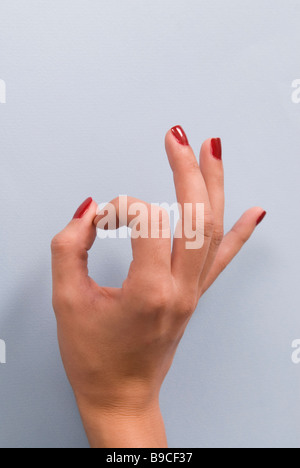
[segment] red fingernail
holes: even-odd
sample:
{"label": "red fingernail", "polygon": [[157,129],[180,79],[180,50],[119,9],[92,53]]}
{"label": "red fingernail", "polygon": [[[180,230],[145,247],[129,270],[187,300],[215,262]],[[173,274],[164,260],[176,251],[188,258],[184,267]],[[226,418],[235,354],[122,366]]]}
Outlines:
{"label": "red fingernail", "polygon": [[80,219],[85,215],[93,201],[93,199],[92,198],[88,198],[88,199],[84,201],[80,207],[79,207],[74,216],[73,219]]}
{"label": "red fingernail", "polygon": [[211,140],[211,152],[213,157],[219,160],[222,160],[222,143],[220,138],[215,138]]}
{"label": "red fingernail", "polygon": [[267,213],[265,210],[259,217],[257,220],[256,225],[257,226],[262,222],[265,217]]}
{"label": "red fingernail", "polygon": [[187,137],[184,131],[181,126],[176,126],[171,129],[171,130],[174,136],[181,145],[185,146],[189,146],[189,142]]}

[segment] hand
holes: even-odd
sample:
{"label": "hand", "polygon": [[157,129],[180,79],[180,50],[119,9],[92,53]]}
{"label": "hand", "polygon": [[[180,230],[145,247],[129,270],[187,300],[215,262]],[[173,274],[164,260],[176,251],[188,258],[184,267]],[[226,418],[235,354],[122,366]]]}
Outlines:
{"label": "hand", "polygon": [[[189,202],[195,207],[197,203],[204,203],[205,212],[204,239],[202,248],[190,250],[186,248],[187,237],[175,238],[172,250],[170,234],[161,238],[132,238],[133,259],[128,276],[121,289],[99,287],[88,275],[88,252],[96,239],[96,226],[106,214],[106,209],[96,217],[97,205],[91,198],[81,207],[67,227],[52,240],[53,274],[53,302],[58,324],[58,335],[63,362],[75,395],[90,442],[93,447],[166,447],[166,438],[159,407],[159,392],[164,379],[171,365],[178,345],[188,323],[197,306],[199,299],[241,249],[265,214],[261,208],[253,208],[246,212],[228,234],[223,238],[224,194],[223,167],[221,157],[221,143],[219,139],[207,140],[202,146],[199,165],[181,127],[175,127],[166,135],[166,150],[173,173],[178,203],[182,206]],[[143,203],[150,225],[158,211],[164,217],[162,209]],[[131,209],[138,200],[127,198],[128,226],[134,224],[134,216],[130,215]],[[199,229],[195,208],[192,217],[193,227]],[[118,217],[119,204],[117,199],[112,202]],[[159,223],[158,229],[163,230],[163,223]],[[183,214],[180,224],[186,222]]]}

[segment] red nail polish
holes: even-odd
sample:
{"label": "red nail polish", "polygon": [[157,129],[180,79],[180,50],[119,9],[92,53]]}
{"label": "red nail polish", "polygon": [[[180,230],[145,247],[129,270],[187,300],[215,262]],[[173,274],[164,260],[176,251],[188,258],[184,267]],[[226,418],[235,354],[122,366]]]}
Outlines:
{"label": "red nail polish", "polygon": [[262,222],[265,217],[267,213],[265,210],[259,217],[257,220],[256,225],[257,226]]}
{"label": "red nail polish", "polygon": [[189,142],[187,137],[184,131],[181,126],[176,126],[171,129],[171,130],[174,136],[179,143],[184,146],[189,146]]}
{"label": "red nail polish", "polygon": [[222,160],[222,143],[220,138],[215,138],[211,140],[211,152],[213,157],[219,160]]}
{"label": "red nail polish", "polygon": [[92,198],[88,198],[88,199],[84,201],[82,205],[79,207],[74,216],[73,219],[80,219],[85,215],[93,201],[93,199]]}

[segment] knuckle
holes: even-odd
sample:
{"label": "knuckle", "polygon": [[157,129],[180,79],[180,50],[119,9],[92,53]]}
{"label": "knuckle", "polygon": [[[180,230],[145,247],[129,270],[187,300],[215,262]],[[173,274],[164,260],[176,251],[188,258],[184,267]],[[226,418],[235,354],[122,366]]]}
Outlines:
{"label": "knuckle", "polygon": [[64,252],[70,250],[70,249],[72,245],[72,240],[69,235],[67,238],[63,233],[59,233],[52,239],[51,244],[51,249],[53,254],[58,254],[56,253]]}
{"label": "knuckle", "polygon": [[123,289],[126,299],[130,305],[132,304],[141,311],[147,313],[151,313],[164,312],[172,306],[174,294],[173,293],[172,283],[164,278],[160,281],[156,279],[152,281],[148,279],[139,278],[138,281],[136,278],[131,280],[128,277],[123,284]]}
{"label": "knuckle", "polygon": [[51,251],[55,253],[61,247],[62,243],[62,235],[60,234],[58,234],[52,239],[51,244]]}
{"label": "knuckle", "polygon": [[172,297],[171,298],[171,293],[168,287],[165,287],[160,285],[152,290],[150,295],[149,296],[147,301],[148,305],[149,308],[154,311],[165,311],[170,305]]}
{"label": "knuckle", "polygon": [[75,297],[74,290],[66,285],[62,288],[61,288],[53,294],[52,302],[54,311],[56,315],[63,309],[72,310],[76,302]]}
{"label": "knuckle", "polygon": [[152,312],[163,312],[170,308],[172,303],[173,298],[172,289],[172,285],[167,279],[162,279],[159,282],[156,278],[155,282],[147,286],[147,292],[145,292],[145,286],[141,288],[141,293],[143,297],[143,302],[145,305],[145,310]]}
{"label": "knuckle", "polygon": [[198,302],[198,298],[193,296],[186,296],[184,297],[178,301],[178,312],[180,316],[189,317],[193,314],[197,306]]}
{"label": "knuckle", "polygon": [[212,242],[215,247],[219,247],[224,237],[224,232],[222,227],[214,227],[214,229],[212,237]]}
{"label": "knuckle", "polygon": [[213,215],[211,211],[207,211],[203,214],[198,212],[193,206],[192,212],[184,211],[184,221],[192,228],[193,232],[201,231],[211,237],[214,229],[214,219]]}
{"label": "knuckle", "polygon": [[209,211],[205,213],[204,220],[204,237],[207,238],[211,239],[212,238],[215,226],[215,223],[213,213],[210,211]]}

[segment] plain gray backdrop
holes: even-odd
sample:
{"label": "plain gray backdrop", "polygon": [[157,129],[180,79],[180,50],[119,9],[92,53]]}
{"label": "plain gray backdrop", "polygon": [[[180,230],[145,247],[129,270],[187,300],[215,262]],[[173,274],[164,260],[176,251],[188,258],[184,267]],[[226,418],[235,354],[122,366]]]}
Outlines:
{"label": "plain gray backdrop", "polygon": [[[56,325],[51,303],[50,240],[69,221],[78,205],[88,196],[93,196],[100,204],[124,193],[152,202],[175,202],[175,196],[171,173],[164,150],[164,135],[172,125],[182,124],[197,154],[204,139],[211,137],[222,137],[226,175],[226,230],[248,207],[259,205],[268,210],[268,216],[244,250],[202,299],[183,340],[161,395],[161,403],[171,447],[300,447],[300,367],[291,362],[292,341],[300,338],[300,310],[299,287],[300,106],[292,102],[292,81],[300,77],[300,1],[294,0],[0,0],[0,78],[6,81],[8,103],[0,105],[0,182],[1,206],[0,339],[6,340],[8,364],[0,366],[0,447],[88,447],[73,396],[60,360],[56,336]],[[102,285],[119,286],[126,276],[131,257],[129,240],[97,240],[90,259],[91,274]]]}

